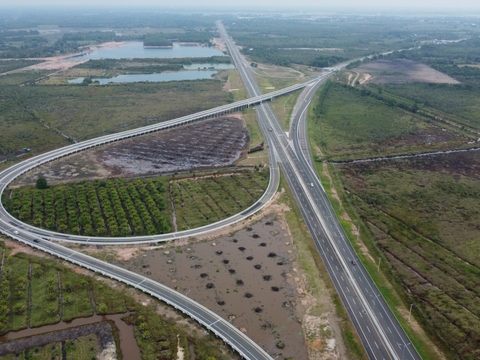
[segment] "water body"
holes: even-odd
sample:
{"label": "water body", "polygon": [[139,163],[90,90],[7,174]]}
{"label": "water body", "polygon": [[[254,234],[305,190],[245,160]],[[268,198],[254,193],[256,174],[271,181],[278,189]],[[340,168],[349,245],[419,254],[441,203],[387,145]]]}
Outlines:
{"label": "water body", "polygon": [[177,43],[173,43],[173,48],[143,48],[143,42],[136,41],[138,42],[128,42],[125,44],[117,47],[98,50],[90,53],[72,57],[71,59],[119,59],[142,58],[189,58],[200,57],[223,56],[227,56],[222,52],[209,47],[199,46],[181,46]]}
{"label": "water body", "polygon": [[120,340],[120,349],[124,359],[140,359],[140,350],[134,336],[133,326],[127,325],[121,318],[126,314],[117,314],[115,315],[96,315],[85,318],[77,318],[70,322],[60,322],[56,324],[43,326],[42,327],[26,329],[14,332],[10,332],[0,337],[0,342],[3,342],[15,340],[26,337],[38,335],[54,331],[65,330],[79,326],[94,324],[108,320],[114,322],[119,332]]}
{"label": "water body", "polygon": [[[102,85],[113,83],[147,82],[159,82],[178,81],[189,80],[210,79],[218,72],[213,70],[199,70],[195,71],[184,71],[155,74],[141,74],[119,75],[113,78],[92,78],[92,81],[98,81]],[[78,79],[68,80],[68,83],[73,84],[83,83],[84,78],[76,78]]]}

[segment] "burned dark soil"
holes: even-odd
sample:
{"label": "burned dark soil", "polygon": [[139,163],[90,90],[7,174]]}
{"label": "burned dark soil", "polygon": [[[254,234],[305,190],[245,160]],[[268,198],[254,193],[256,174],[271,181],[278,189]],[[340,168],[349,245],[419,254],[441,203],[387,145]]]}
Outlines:
{"label": "burned dark soil", "polygon": [[29,172],[19,180],[19,185],[33,185],[38,177],[45,177],[50,184],[70,182],[74,181],[151,175],[222,168],[234,165],[246,152],[249,139],[249,133],[242,119],[232,116],[197,122],[192,124],[120,141],[76,154],[42,166]]}

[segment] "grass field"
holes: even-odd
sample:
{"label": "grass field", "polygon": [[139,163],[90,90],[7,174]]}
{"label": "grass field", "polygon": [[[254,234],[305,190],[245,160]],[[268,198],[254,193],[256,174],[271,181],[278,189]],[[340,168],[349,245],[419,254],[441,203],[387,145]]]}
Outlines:
{"label": "grass field", "polygon": [[378,90],[358,89],[332,82],[328,82],[320,93],[315,106],[315,119],[309,124],[309,131],[324,153],[326,159],[334,161],[417,153],[427,151],[431,152],[446,149],[471,147],[470,142],[475,140],[472,134],[464,134],[461,129],[441,124],[432,123],[431,119],[412,111],[405,110],[395,102],[389,103],[390,99],[380,100],[375,98],[384,95],[372,94]]}
{"label": "grass field", "polygon": [[476,130],[480,130],[480,116],[478,110],[480,103],[480,89],[477,87],[457,85],[435,84],[403,84],[401,85],[385,85],[385,91],[390,92],[398,96],[403,97],[412,101],[416,101],[427,110],[432,110],[437,113],[441,114],[463,125],[470,127]]}
{"label": "grass field", "polygon": [[[448,358],[477,359],[480,352],[480,344],[477,340],[480,335],[480,304],[477,286],[480,270],[478,236],[480,219],[478,173],[480,166],[480,154],[476,151],[408,159],[327,166],[334,179],[335,188],[343,203],[341,207],[323,173],[327,167],[321,162],[317,163],[324,185],[338,215],[348,209],[348,216],[342,215],[342,225],[356,248],[358,255],[369,271],[424,359],[437,359],[439,354],[432,349],[430,341],[407,322],[409,305],[413,303],[413,314]],[[401,91],[392,91],[397,85],[387,85],[388,92],[378,92],[378,87],[361,88],[356,90],[332,83],[329,90],[318,98],[311,116],[316,118],[310,125],[310,131],[315,134],[313,144],[321,149],[327,158],[339,158],[336,152],[343,152],[342,158],[353,157],[360,158],[398,154],[409,154],[413,152],[431,152],[436,146],[445,150],[464,147],[472,138],[462,128],[407,110],[414,102],[399,95]],[[419,112],[427,111],[445,114],[445,110],[419,104]],[[383,275],[375,271],[379,256],[382,260]],[[358,243],[352,228],[359,229],[363,243]],[[398,85],[400,90],[411,85]],[[431,143],[418,141],[430,138]],[[390,100],[394,100],[394,106],[388,105]],[[412,134],[402,136],[404,130]],[[405,109],[397,104],[407,104]],[[370,250],[366,254],[364,244]],[[413,123],[414,131],[408,129]],[[373,152],[369,147],[378,147]],[[417,84],[411,88],[426,85]]]}
{"label": "grass field", "polygon": [[5,61],[0,61],[0,73],[4,73],[10,71],[21,68],[40,63],[42,61],[30,60],[6,60],[8,61],[3,60]]}
{"label": "grass field", "polygon": [[[449,161],[444,159],[447,155],[436,159],[411,161],[407,160],[375,164],[342,166],[341,177],[348,193],[355,194],[350,197],[360,216],[365,222],[377,246],[381,249],[396,277],[409,292],[406,296],[414,305],[414,309],[426,327],[435,334],[456,353],[467,359],[476,359],[480,344],[472,340],[480,337],[480,300],[477,284],[480,273],[480,260],[478,256],[478,234],[479,212],[478,199],[480,192],[477,178],[464,175],[460,178],[447,165],[458,161],[459,155]],[[436,167],[446,170],[431,170]]]}
{"label": "grass field", "polygon": [[195,179],[191,179],[179,181],[172,181],[170,184],[170,191],[172,195],[172,201],[175,207],[178,231],[203,226],[229,217],[237,213],[251,205],[260,198],[266,188],[269,178],[269,172],[265,168],[260,171],[250,172],[246,172],[223,176],[217,176]]}
{"label": "grass field", "polygon": [[285,131],[289,131],[291,116],[298,97],[301,92],[295,92],[295,93],[280,97],[275,99],[270,102],[270,104],[282,127]]}
{"label": "grass field", "polygon": [[[73,138],[79,141],[163,121],[225,104],[231,101],[229,94],[222,90],[223,83],[217,80],[159,83],[137,83],[103,86],[81,86],[73,85],[51,86],[40,86],[29,83],[42,76],[38,73],[26,72],[0,77],[0,155],[6,155],[26,147],[31,148],[31,154],[37,154],[70,144]],[[2,163],[0,168],[4,168],[11,163]],[[18,161],[17,157],[12,157],[11,161]]]}

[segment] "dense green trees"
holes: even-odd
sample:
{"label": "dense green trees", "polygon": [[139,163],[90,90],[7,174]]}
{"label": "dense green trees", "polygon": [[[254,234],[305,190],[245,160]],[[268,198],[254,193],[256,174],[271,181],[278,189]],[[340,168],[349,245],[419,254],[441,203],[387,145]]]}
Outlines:
{"label": "dense green trees", "polygon": [[44,189],[48,188],[48,184],[46,179],[42,177],[41,177],[37,179],[36,184],[37,189]]}

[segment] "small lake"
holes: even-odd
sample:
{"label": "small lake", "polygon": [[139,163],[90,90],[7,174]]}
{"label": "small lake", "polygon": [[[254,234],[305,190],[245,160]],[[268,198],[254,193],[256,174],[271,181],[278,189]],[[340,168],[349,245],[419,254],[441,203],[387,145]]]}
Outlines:
{"label": "small lake", "polygon": [[173,43],[173,48],[143,48],[143,42],[137,41],[135,42],[128,42],[125,44],[117,47],[98,50],[85,54],[72,57],[71,59],[104,59],[155,58],[177,58],[198,57],[225,56],[225,54],[218,50],[209,47],[199,46],[181,46],[177,43]]}
{"label": "small lake", "polygon": [[[98,81],[102,85],[110,83],[119,83],[142,82],[159,82],[178,81],[189,80],[210,79],[218,72],[213,70],[193,70],[191,71],[184,71],[153,74],[138,74],[122,75],[112,78],[92,78],[92,81]],[[83,82],[84,78],[76,78],[78,79],[68,80],[68,83],[73,84],[78,84]]]}

